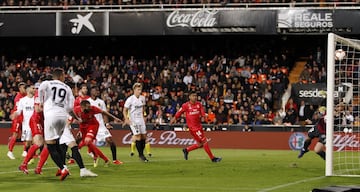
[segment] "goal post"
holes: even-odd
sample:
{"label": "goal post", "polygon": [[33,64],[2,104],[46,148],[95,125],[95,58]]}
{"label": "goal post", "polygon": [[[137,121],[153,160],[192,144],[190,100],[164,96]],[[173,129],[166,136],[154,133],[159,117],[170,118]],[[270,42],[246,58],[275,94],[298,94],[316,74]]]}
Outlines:
{"label": "goal post", "polygon": [[327,51],[327,86],[326,115],[327,119],[326,120],[327,127],[326,134],[326,156],[325,175],[328,176],[332,176],[333,174],[333,137],[334,129],[330,129],[330,127],[334,127],[334,113],[333,115],[334,107],[334,101],[333,97],[334,93],[334,83],[328,83],[330,82],[334,82],[335,72],[335,60],[334,56],[335,50],[335,34],[331,33],[328,34]]}
{"label": "goal post", "polygon": [[[325,176],[360,176],[360,119],[359,95],[360,63],[360,40],[345,38],[329,32],[327,46],[327,75],[326,112],[326,121],[327,125],[326,132],[326,155]],[[335,53],[339,53],[341,51],[340,57],[337,57]]]}

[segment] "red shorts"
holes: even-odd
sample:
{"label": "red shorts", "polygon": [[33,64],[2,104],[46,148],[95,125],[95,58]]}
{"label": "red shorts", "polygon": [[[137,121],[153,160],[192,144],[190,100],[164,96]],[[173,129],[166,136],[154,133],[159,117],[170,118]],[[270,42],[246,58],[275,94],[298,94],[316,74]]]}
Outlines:
{"label": "red shorts", "polygon": [[22,126],[23,116],[21,115],[19,116],[18,116],[14,119],[12,121],[11,132],[12,133],[18,133],[20,135],[22,130]]}
{"label": "red shorts", "polygon": [[80,127],[80,130],[82,134],[82,140],[83,140],[87,137],[89,137],[93,139],[93,141],[96,137],[98,130],[99,126],[98,124],[96,125],[88,125],[85,127]]}
{"label": "red shorts", "polygon": [[190,132],[193,137],[197,142],[201,143],[206,141],[207,140],[204,133],[203,129],[201,127],[199,128],[195,128],[189,129]]}
{"label": "red shorts", "polygon": [[29,123],[30,128],[31,128],[33,138],[36,135],[40,135],[44,136],[44,128],[43,130],[44,124],[43,126],[44,121],[38,118],[32,118],[31,116]]}

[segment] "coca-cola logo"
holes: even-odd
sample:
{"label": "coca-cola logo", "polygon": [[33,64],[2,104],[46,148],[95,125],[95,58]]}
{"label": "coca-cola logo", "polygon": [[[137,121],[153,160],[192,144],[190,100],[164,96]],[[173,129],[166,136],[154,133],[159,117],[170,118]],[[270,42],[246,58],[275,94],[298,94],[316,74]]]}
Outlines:
{"label": "coca-cola logo", "polygon": [[360,148],[360,142],[356,135],[348,134],[343,135],[339,134],[335,134],[333,140],[333,147],[338,148],[333,150],[340,151],[347,149],[352,150],[350,149],[356,148]]}
{"label": "coca-cola logo", "polygon": [[[156,144],[161,145],[184,145],[184,146],[188,145],[192,145],[196,143],[196,142],[194,139],[190,138],[178,138],[176,132],[174,131],[165,131],[161,133],[158,138],[153,137],[153,132],[150,132],[147,134],[148,142],[152,145]],[[132,140],[132,135],[130,132],[123,137],[122,142],[124,144],[131,144]]]}
{"label": "coca-cola logo", "polygon": [[168,27],[212,27],[216,25],[217,23],[217,19],[215,16],[218,12],[217,10],[213,10],[203,9],[193,13],[182,13],[178,10],[173,11],[168,17],[166,23]]}

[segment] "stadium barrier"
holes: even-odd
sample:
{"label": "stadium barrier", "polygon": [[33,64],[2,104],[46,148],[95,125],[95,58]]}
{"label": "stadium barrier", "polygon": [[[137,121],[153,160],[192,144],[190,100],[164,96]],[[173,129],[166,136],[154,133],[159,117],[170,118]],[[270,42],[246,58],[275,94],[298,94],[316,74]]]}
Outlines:
{"label": "stadium barrier", "polygon": [[[273,126],[272,128],[268,126],[254,126],[255,131],[249,132],[237,131],[233,130],[213,131],[207,130],[205,134],[209,140],[210,145],[214,148],[235,149],[258,149],[281,150],[299,150],[302,146],[307,134],[304,129],[311,127],[287,126],[289,127],[282,126],[282,130],[278,131],[271,130],[273,129],[280,128],[280,126]],[[195,142],[189,132],[183,129],[177,129],[182,126],[176,125],[172,126],[173,129],[168,128],[163,130],[156,130],[150,129],[153,124],[148,124],[148,139],[151,145],[155,147],[165,147],[182,148],[194,144]],[[352,150],[360,148],[360,139],[352,132],[340,133],[334,134],[334,150],[339,151],[348,150]],[[123,128],[118,125],[115,125],[116,128],[112,130],[113,138],[118,145],[119,146],[130,145],[131,141],[131,136],[130,129],[125,127]],[[10,123],[0,123],[0,144],[6,145],[10,135]],[[98,141],[97,144],[101,145],[106,142]],[[312,142],[311,149],[316,142]],[[204,129],[206,130],[206,125],[204,125]]]}
{"label": "stadium barrier", "polygon": [[[305,138],[304,131],[307,127],[292,126],[294,127],[274,126],[260,126],[254,127],[254,132],[245,132],[241,131],[243,126],[223,126],[203,125],[211,146],[215,148],[242,149],[286,149],[299,150]],[[147,124],[149,142],[155,147],[184,147],[195,143],[195,141],[189,133],[185,130],[184,130],[182,125],[165,126],[165,125],[160,126],[160,129],[156,129],[157,126],[153,124]],[[113,137],[119,146],[129,145],[131,142],[131,134],[129,128],[116,124],[112,132]],[[7,144],[10,133],[10,127],[11,123],[0,123],[0,144]],[[291,132],[297,129],[302,129],[301,132]]]}

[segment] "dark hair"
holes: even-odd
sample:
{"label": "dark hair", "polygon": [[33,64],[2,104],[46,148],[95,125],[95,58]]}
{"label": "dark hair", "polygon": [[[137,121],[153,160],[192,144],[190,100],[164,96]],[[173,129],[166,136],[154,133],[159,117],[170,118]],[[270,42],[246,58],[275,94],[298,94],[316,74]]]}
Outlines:
{"label": "dark hair", "polygon": [[53,78],[54,78],[58,79],[64,72],[65,71],[61,68],[55,68],[52,73]]}
{"label": "dark hair", "polygon": [[80,89],[84,88],[82,87],[86,87],[88,86],[84,83],[80,85]]}
{"label": "dark hair", "polygon": [[26,89],[32,86],[33,85],[26,84],[25,86],[25,90]]}
{"label": "dark hair", "polygon": [[190,97],[191,94],[197,94],[197,91],[191,90],[193,91],[189,91],[188,93]]}
{"label": "dark hair", "polygon": [[94,89],[99,89],[98,86],[93,86],[92,85],[91,90]]}
{"label": "dark hair", "polygon": [[18,85],[18,87],[25,86],[26,86],[26,83],[24,82],[20,82]]}
{"label": "dark hair", "polygon": [[87,100],[83,100],[80,102],[80,106],[83,106],[90,105],[90,102]]}
{"label": "dark hair", "polygon": [[51,74],[47,74],[40,77],[41,82],[42,81],[51,80],[52,79],[52,75]]}

